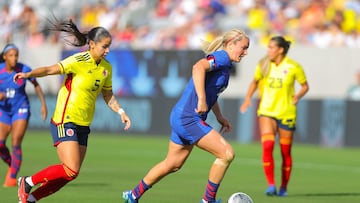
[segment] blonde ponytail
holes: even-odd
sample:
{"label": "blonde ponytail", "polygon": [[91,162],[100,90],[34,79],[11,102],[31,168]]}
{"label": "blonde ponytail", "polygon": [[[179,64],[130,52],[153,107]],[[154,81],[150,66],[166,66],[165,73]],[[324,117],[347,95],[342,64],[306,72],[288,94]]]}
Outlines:
{"label": "blonde ponytail", "polygon": [[202,49],[206,55],[207,55],[226,46],[230,43],[234,43],[241,40],[245,37],[245,38],[249,38],[246,34],[246,33],[238,29],[233,29],[231,30],[226,32],[222,35],[217,37],[212,41],[211,42],[203,41],[202,44]]}

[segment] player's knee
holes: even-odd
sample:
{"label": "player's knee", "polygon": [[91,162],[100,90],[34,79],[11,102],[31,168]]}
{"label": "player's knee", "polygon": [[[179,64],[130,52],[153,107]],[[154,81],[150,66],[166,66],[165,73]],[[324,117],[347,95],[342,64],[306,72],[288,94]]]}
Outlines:
{"label": "player's knee", "polygon": [[220,165],[227,166],[234,160],[235,156],[235,154],[233,150],[231,149],[227,149],[225,152],[224,156],[216,158],[215,162],[213,163]]}
{"label": "player's knee", "polygon": [[63,165],[64,170],[66,174],[65,180],[66,179],[68,180],[71,181],[77,178],[79,172],[74,170],[73,170],[64,164]]}

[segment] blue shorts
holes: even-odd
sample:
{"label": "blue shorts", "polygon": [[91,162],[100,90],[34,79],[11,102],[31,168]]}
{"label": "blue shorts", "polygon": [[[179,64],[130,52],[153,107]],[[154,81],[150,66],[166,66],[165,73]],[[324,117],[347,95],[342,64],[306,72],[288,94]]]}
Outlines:
{"label": "blue shorts", "polygon": [[199,117],[196,116],[187,118],[183,118],[181,119],[172,113],[171,112],[170,121],[172,130],[170,140],[175,143],[181,145],[192,145],[204,136],[210,132],[213,128],[204,121]]}
{"label": "blue shorts", "polygon": [[0,122],[4,123],[8,125],[12,125],[13,122],[17,120],[29,120],[31,114],[30,113],[30,107],[26,106],[28,107],[23,107],[19,108],[15,111],[5,111],[2,109],[0,109]]}
{"label": "blue shorts", "polygon": [[77,141],[80,145],[87,146],[88,140],[88,136],[90,132],[90,130],[89,126],[80,126],[72,123],[58,124],[59,125],[52,123],[54,122],[50,122],[50,127],[51,133],[53,140],[53,145],[56,146],[60,143],[66,141]]}
{"label": "blue shorts", "polygon": [[296,119],[294,118],[285,118],[279,119],[274,117],[262,115],[259,116],[262,116],[267,117],[272,119],[276,122],[278,127],[285,130],[294,131],[296,130]]}

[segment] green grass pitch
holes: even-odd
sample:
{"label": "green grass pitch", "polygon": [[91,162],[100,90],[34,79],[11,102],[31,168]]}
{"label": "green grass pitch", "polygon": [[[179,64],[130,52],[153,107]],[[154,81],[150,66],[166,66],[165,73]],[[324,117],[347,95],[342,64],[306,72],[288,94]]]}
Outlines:
{"label": "green grass pitch", "polygon": [[[234,192],[241,191],[250,195],[256,203],[345,203],[360,202],[360,149],[356,148],[335,149],[316,146],[294,144],[293,151],[293,171],[288,190],[289,196],[284,198],[276,197],[268,197],[263,194],[266,186],[261,164],[261,148],[258,143],[250,144],[232,143],[236,153],[236,157],[229,169],[220,187],[217,197],[222,199],[226,203],[227,198]],[[89,139],[88,153],[78,178],[53,195],[40,201],[46,203],[68,203],[72,202],[87,203],[109,203],[122,202],[121,195],[123,190],[132,189],[152,166],[163,159],[167,151],[168,137],[158,136],[132,135],[128,133],[116,135],[96,132],[92,132]],[[214,159],[211,155],[196,148],[180,171],[166,177],[145,194],[139,202],[144,203],[195,203],[199,202],[204,192],[208,174],[208,170]],[[19,175],[29,175],[51,164],[59,163],[48,131],[28,131],[23,143],[23,164]],[[6,188],[0,187],[0,203],[12,203],[17,202],[17,188]],[[278,184],[280,181],[280,156],[278,145],[275,149],[276,178]],[[4,177],[7,170],[6,164],[0,163],[0,176]]]}

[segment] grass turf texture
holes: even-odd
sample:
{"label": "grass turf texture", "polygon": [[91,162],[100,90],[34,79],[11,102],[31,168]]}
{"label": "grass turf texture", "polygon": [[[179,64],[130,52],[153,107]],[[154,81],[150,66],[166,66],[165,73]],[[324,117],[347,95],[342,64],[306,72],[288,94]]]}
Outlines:
{"label": "grass turf texture", "polygon": [[[237,156],[229,169],[220,187],[217,197],[222,199],[224,203],[231,194],[238,191],[244,192],[250,195],[256,203],[335,203],[342,202],[347,203],[360,202],[360,164],[359,160],[360,150],[355,148],[337,149],[324,148],[316,146],[294,144],[293,157],[294,161],[293,172],[288,189],[289,197],[268,197],[263,194],[266,186],[261,164],[261,146],[257,144],[242,144],[233,142],[233,146]],[[93,132],[89,140],[88,152],[79,177],[55,194],[40,201],[46,203],[66,203],[70,202],[105,203],[122,202],[121,195],[123,190],[132,189],[152,166],[163,159],[167,151],[168,137],[153,136],[115,135]],[[184,203],[199,202],[204,192],[208,174],[208,170],[214,159],[211,155],[194,147],[193,152],[183,167],[179,172],[169,175],[157,184],[142,197],[141,203]],[[48,132],[28,131],[23,143],[23,162],[20,175],[29,175],[51,164],[59,163]],[[17,188],[4,188],[0,187],[0,202],[5,203],[17,202]],[[275,149],[276,177],[277,183],[280,184],[280,157],[279,148],[277,145]],[[0,176],[4,177],[7,170],[6,164],[0,163]]]}

